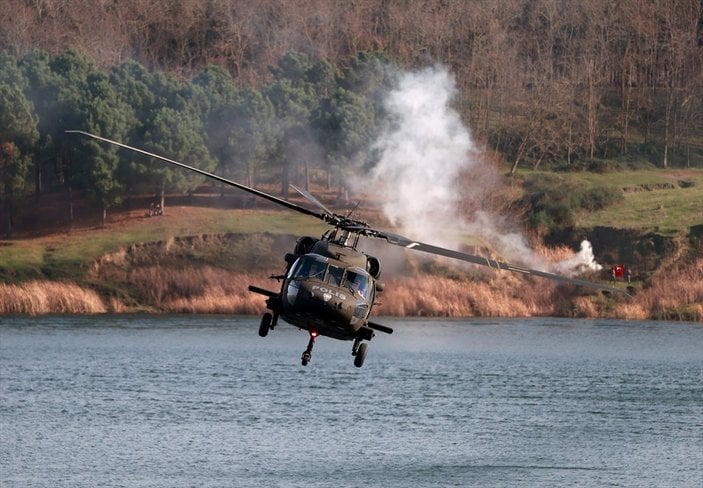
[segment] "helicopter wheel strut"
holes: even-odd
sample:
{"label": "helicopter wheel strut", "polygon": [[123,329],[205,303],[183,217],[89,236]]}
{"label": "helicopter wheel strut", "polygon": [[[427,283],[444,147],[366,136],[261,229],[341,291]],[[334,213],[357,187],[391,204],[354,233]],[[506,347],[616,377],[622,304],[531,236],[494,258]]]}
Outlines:
{"label": "helicopter wheel strut", "polygon": [[269,331],[269,330],[273,329],[273,317],[271,313],[267,312],[263,314],[260,324],[259,331],[259,335],[262,337],[266,337]]}
{"label": "helicopter wheel strut", "polygon": [[278,317],[278,313],[272,313],[266,312],[262,317],[259,329],[259,335],[262,337],[266,337],[269,331],[274,329],[277,324]]}
{"label": "helicopter wheel strut", "polygon": [[358,337],[354,339],[354,340],[352,348],[352,356],[356,356],[360,345],[362,340],[360,337]]}
{"label": "helicopter wheel strut", "polygon": [[302,355],[301,362],[302,366],[306,366],[309,362],[311,360],[314,343],[317,336],[317,332],[310,332],[310,339],[307,348]]}
{"label": "helicopter wheel strut", "polygon": [[359,368],[363,366],[367,354],[368,348],[368,344],[366,343],[359,344],[355,354],[354,355],[354,365]]}
{"label": "helicopter wheel strut", "polygon": [[359,368],[363,366],[367,354],[368,348],[368,343],[362,343],[362,338],[358,337],[353,340],[354,342],[352,348],[352,356],[354,356],[354,365]]}

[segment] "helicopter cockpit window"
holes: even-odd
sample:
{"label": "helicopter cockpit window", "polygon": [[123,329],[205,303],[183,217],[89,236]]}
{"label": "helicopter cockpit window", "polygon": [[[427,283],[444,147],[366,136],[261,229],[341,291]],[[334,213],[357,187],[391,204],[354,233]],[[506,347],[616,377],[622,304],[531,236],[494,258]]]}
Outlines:
{"label": "helicopter cockpit window", "polygon": [[366,299],[368,299],[369,295],[369,276],[361,271],[347,270],[346,277],[346,285]]}
{"label": "helicopter cockpit window", "polygon": [[327,282],[330,284],[337,286],[341,285],[344,272],[344,268],[336,266],[330,265],[328,269]]}
{"label": "helicopter cockpit window", "polygon": [[312,256],[305,256],[300,258],[291,271],[291,276],[295,278],[312,278],[323,279],[327,265],[326,262]]}

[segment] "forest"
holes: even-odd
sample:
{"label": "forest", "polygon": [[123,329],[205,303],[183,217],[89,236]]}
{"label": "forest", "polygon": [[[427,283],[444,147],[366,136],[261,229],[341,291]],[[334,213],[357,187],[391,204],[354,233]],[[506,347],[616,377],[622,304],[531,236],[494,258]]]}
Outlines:
{"label": "forest", "polygon": [[193,191],[202,180],[128,157],[113,149],[63,133],[67,129],[81,129],[147,149],[250,184],[276,183],[285,196],[290,181],[307,186],[312,174],[323,174],[327,185],[342,185],[342,174],[354,164],[373,165],[375,156],[370,144],[388,122],[379,99],[395,82],[398,71],[442,65],[454,76],[458,92],[452,102],[483,148],[496,154],[509,174],[521,167],[601,171],[634,166],[678,167],[703,166],[703,4],[697,0],[597,0],[587,1],[538,0],[474,1],[450,0],[304,0],[248,2],[233,0],[5,0],[0,5],[0,174],[7,236],[12,234],[12,215],[21,201],[50,192],[66,192],[70,206],[73,192],[79,191],[104,213],[131,194]]}

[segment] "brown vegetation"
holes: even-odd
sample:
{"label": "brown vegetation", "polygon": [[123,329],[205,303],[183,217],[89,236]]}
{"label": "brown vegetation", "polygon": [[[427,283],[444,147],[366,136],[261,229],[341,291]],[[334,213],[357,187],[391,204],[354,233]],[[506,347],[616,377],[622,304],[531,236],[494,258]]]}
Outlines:
{"label": "brown vegetation", "polygon": [[[180,313],[262,314],[266,298],[248,291],[249,284],[277,291],[280,283],[267,277],[281,273],[281,258],[294,242],[294,235],[250,234],[218,234],[173,238],[130,246],[101,257],[90,266],[85,277],[78,282],[33,281],[11,285],[0,285],[0,314],[91,313],[116,313],[140,311]],[[511,273],[441,262],[425,266],[413,260],[404,263],[398,261],[384,270],[385,291],[380,294],[374,315],[444,317],[511,317],[552,316],[593,318],[703,320],[703,258],[691,258],[691,248],[685,238],[676,241],[660,268],[643,282],[636,282],[632,298],[602,294],[591,290],[557,285],[547,280],[526,278]],[[573,251],[565,247],[537,246],[537,252],[549,262],[561,261],[573,255]]]}
{"label": "brown vegetation", "polygon": [[262,0],[255,2],[231,0],[125,0],[118,2],[97,2],[90,0],[5,0],[0,3],[0,49],[21,56],[37,47],[54,55],[73,47],[87,54],[105,68],[134,57],[151,69],[167,70],[188,78],[208,64],[222,65],[232,73],[238,85],[259,87],[271,79],[269,69],[287,52],[298,51],[343,67],[360,51],[385,51],[403,67],[423,66],[436,61],[450,66],[464,95],[459,107],[477,136],[492,139],[491,146],[510,156],[514,166],[529,159],[535,166],[557,155],[571,164],[577,150],[589,156],[628,152],[628,145],[649,144],[657,133],[663,150],[656,157],[666,167],[675,146],[685,155],[690,145],[701,145],[696,135],[701,123],[701,66],[703,58],[703,7],[699,0],[653,2],[596,0],[569,3],[562,0],[507,0],[492,2],[430,0],[413,2],[372,0],[341,2],[326,0]]}
{"label": "brown vegetation", "polygon": [[[493,277],[466,277],[461,279],[427,275],[394,278],[386,281],[386,290],[381,294],[375,314],[393,316],[455,317],[508,317],[563,316],[567,317],[637,319],[703,320],[703,259],[697,259],[694,265],[681,266],[659,271],[652,277],[652,285],[638,290],[633,298],[607,297],[600,293],[559,286],[544,280],[526,280],[502,272]],[[95,313],[117,313],[145,310],[175,313],[204,313],[258,315],[265,310],[264,298],[247,290],[249,284],[277,291],[279,283],[266,278],[268,272],[240,273],[207,266],[201,267],[172,268],[161,266],[147,266],[126,271],[123,277],[143,297],[144,303],[128,305],[118,298],[103,299],[97,292],[71,283],[36,281],[15,285],[0,284],[0,314]]]}
{"label": "brown vegetation", "polygon": [[490,282],[468,279],[462,280],[433,276],[416,277],[390,280],[387,284],[387,289],[381,297],[381,304],[377,310],[379,314],[394,316],[432,316],[455,317],[521,317],[543,315],[550,315],[553,311],[554,305],[545,300],[552,294],[544,290],[552,290],[552,285],[548,283],[536,293],[534,287],[519,286],[516,280],[501,277]]}
{"label": "brown vegetation", "polygon": [[657,319],[690,320],[699,321],[703,320],[703,258],[699,258],[690,264],[678,264],[668,268],[659,269],[651,278],[651,286],[641,289],[633,300],[618,304],[613,311],[613,315],[618,318],[633,319]]}
{"label": "brown vegetation", "polygon": [[271,287],[271,282],[263,279],[267,275],[263,273],[254,275],[246,273],[237,273],[209,266],[178,269],[153,266],[132,270],[128,275],[129,280],[145,297],[148,302],[161,311],[184,313],[217,313],[240,314],[260,314],[265,308],[263,298],[246,290],[249,284],[253,284],[264,288]]}
{"label": "brown vegetation", "polygon": [[[25,283],[12,285],[0,283],[0,314],[28,314],[32,315],[53,313],[82,314],[105,313],[108,309],[99,295],[95,291],[83,288],[73,283],[68,283],[44,281],[33,281]],[[110,304],[120,309],[119,302],[115,301]]]}

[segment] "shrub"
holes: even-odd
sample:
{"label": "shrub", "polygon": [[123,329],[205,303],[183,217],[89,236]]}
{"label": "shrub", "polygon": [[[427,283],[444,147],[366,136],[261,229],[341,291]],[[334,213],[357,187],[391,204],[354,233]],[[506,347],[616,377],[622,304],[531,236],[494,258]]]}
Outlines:
{"label": "shrub", "polygon": [[575,220],[576,213],[581,210],[596,211],[623,200],[624,196],[621,190],[607,187],[584,187],[555,175],[534,174],[528,177],[523,184],[526,195],[524,199],[530,215],[528,222],[532,229],[550,232],[572,226]]}
{"label": "shrub", "polygon": [[614,204],[624,200],[624,196],[622,190],[603,187],[594,187],[584,191],[581,195],[580,208],[591,211],[600,210]]}

